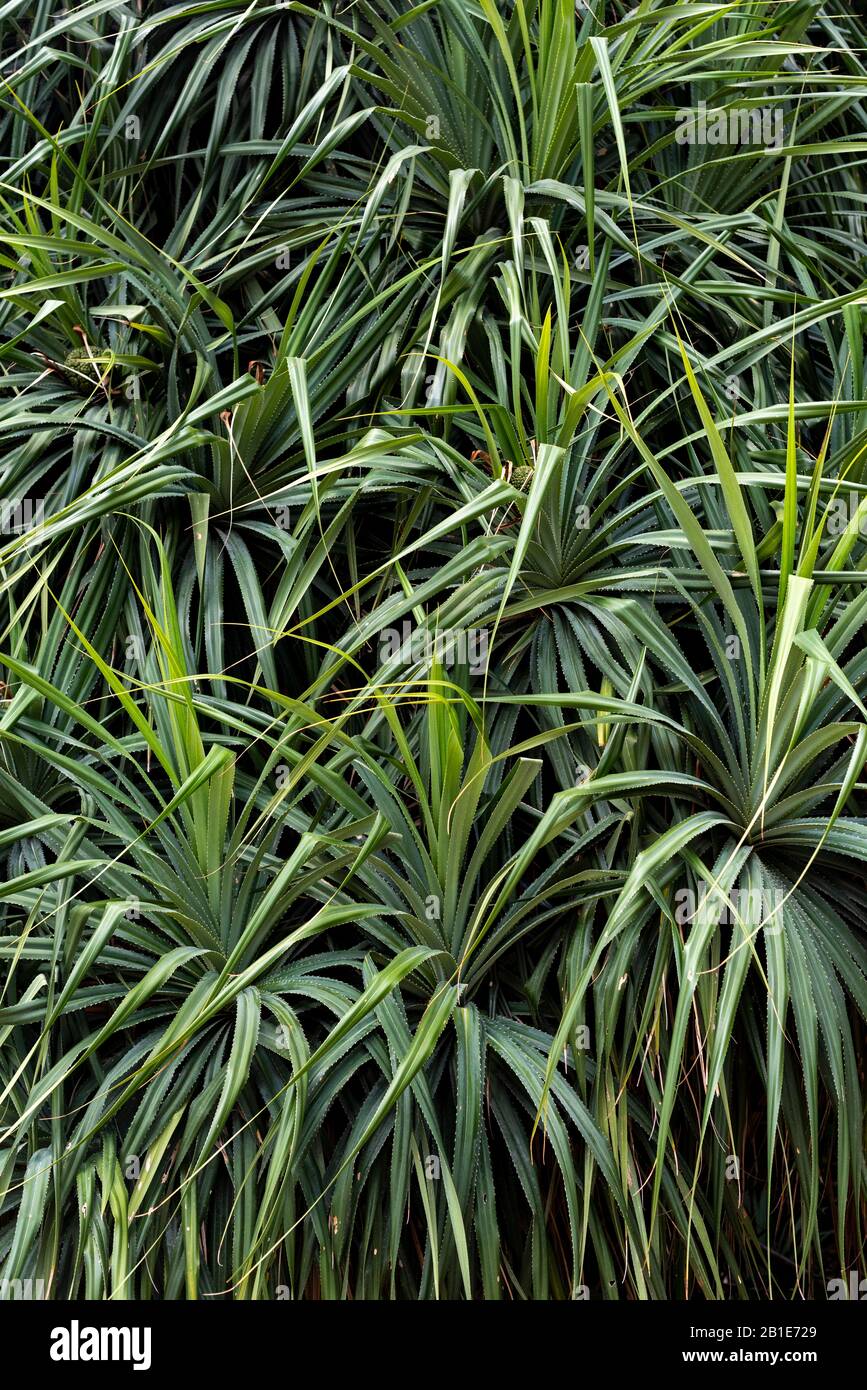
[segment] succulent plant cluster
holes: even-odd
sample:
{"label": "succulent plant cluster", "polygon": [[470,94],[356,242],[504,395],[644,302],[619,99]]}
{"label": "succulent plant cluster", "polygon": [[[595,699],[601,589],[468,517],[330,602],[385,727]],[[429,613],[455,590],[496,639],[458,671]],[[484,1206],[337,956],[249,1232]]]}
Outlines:
{"label": "succulent plant cluster", "polygon": [[867,28],[855,5],[531,0],[305,3],[11,0],[0,13],[0,476],[0,1285],[55,1299],[814,1299],[864,1267],[867,860],[867,390],[865,384]]}

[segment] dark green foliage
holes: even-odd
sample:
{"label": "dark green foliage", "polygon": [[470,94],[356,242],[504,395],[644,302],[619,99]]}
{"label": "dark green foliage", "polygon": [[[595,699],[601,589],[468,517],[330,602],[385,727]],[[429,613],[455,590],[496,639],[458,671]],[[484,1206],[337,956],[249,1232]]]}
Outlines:
{"label": "dark green foliage", "polygon": [[593,0],[430,0],[429,4],[95,3],[19,0],[1,18],[0,609],[0,1278],[5,1298],[28,1281],[50,1298],[597,1299],[826,1298],[829,1281],[864,1269],[867,786],[867,395],[864,376],[867,30],[851,5]]}

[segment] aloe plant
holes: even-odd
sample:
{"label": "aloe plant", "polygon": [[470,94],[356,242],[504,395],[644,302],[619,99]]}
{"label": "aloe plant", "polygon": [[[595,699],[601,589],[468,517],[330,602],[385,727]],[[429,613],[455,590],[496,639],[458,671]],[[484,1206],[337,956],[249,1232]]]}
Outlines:
{"label": "aloe plant", "polygon": [[865,26],[859,15],[813,0],[788,5],[516,0],[339,6],[259,1],[13,4],[0,16],[2,475],[0,517],[0,1296],[111,1300],[238,1299],[823,1299],[864,1272],[867,756],[867,404],[864,367]]}

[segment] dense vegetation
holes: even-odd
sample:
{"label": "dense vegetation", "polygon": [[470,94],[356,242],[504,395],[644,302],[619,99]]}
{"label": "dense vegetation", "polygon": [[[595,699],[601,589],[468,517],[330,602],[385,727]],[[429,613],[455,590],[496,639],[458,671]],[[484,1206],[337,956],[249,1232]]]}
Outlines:
{"label": "dense vegetation", "polygon": [[422,4],[11,0],[0,12],[0,381],[0,695],[0,1278],[4,1298],[632,1299],[827,1298],[830,1281],[864,1273],[867,758],[867,393],[865,375],[867,28],[854,5],[689,0],[426,0]]}

